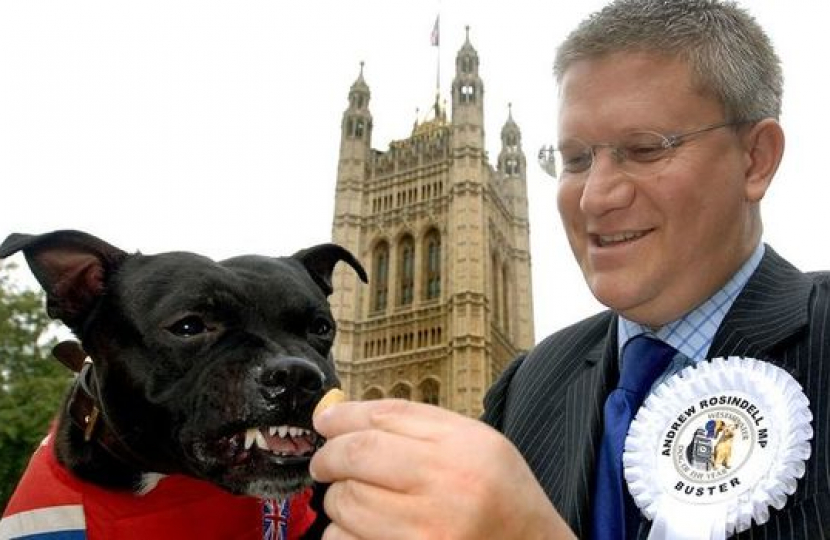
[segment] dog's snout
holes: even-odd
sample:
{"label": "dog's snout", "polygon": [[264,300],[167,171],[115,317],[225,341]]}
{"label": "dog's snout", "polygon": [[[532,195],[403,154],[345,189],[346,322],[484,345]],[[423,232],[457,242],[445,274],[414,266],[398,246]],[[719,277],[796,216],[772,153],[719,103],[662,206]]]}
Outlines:
{"label": "dog's snout", "polygon": [[306,404],[318,398],[323,390],[325,377],[321,369],[315,364],[307,359],[296,357],[281,357],[268,363],[263,370],[260,377],[261,390],[265,398],[270,400],[279,399],[291,399],[297,405]]}

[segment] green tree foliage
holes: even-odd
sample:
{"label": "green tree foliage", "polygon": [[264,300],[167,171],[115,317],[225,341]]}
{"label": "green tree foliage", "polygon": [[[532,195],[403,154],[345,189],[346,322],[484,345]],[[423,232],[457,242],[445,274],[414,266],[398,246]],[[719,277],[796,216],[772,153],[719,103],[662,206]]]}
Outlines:
{"label": "green tree foliage", "polygon": [[16,285],[11,276],[12,265],[0,263],[0,512],[4,509],[33,451],[43,438],[59,407],[72,375],[67,369],[51,356],[51,349],[56,341],[54,334],[55,327],[44,311],[43,292],[30,290]]}

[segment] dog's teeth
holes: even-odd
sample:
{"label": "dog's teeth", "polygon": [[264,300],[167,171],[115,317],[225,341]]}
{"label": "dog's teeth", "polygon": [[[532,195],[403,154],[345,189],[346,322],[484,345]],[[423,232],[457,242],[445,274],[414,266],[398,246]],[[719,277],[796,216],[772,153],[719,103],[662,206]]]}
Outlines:
{"label": "dog's teeth", "polygon": [[278,428],[275,426],[270,426],[268,429],[269,436],[273,436],[272,437],[277,433]]}
{"label": "dog's teeth", "polygon": [[289,427],[286,425],[282,425],[278,427],[279,436],[284,439],[287,435],[289,431]]}
{"label": "dog's teeth", "polygon": [[288,430],[290,436],[292,437],[296,437],[298,433],[298,428],[291,426]]}
{"label": "dog's teeth", "polygon": [[244,449],[247,450],[251,448],[257,435],[259,432],[256,428],[252,428],[247,430],[246,430],[245,434]]}
{"label": "dog's teeth", "polygon": [[255,441],[258,448],[265,450],[269,450],[269,447],[264,435],[262,434],[260,430],[255,430]]}

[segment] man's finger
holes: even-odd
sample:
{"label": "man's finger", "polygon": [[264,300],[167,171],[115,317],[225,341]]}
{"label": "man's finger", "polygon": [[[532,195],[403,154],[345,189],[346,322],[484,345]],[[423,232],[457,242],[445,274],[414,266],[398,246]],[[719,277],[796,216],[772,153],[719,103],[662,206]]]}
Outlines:
{"label": "man's finger", "polygon": [[435,406],[402,400],[387,399],[361,402],[354,401],[341,403],[328,408],[314,418],[314,428],[328,439],[350,432],[377,429],[417,439],[431,440],[455,432],[466,424],[479,422],[474,420]]}
{"label": "man's finger", "polygon": [[403,492],[422,482],[428,481],[423,475],[422,471],[427,470],[436,451],[431,443],[405,437],[397,434],[372,429],[348,433],[329,439],[315,454],[310,464],[310,471],[315,480],[326,483],[347,479],[355,479],[364,483],[377,485],[390,490]]}
{"label": "man's finger", "polygon": [[403,531],[410,530],[411,522],[418,519],[411,511],[418,506],[414,505],[411,496],[391,492],[371,485],[349,480],[333,484],[326,493],[324,508],[341,535],[335,538],[358,538],[362,540],[386,540],[390,538],[406,537]]}
{"label": "man's finger", "polygon": [[330,523],[325,530],[321,540],[363,540],[347,531],[335,523]]}

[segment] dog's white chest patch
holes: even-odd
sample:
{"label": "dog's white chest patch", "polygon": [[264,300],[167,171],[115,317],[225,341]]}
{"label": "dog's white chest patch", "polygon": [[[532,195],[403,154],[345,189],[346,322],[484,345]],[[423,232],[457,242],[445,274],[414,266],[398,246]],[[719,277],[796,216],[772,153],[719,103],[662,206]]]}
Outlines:
{"label": "dog's white chest patch", "polygon": [[143,474],[137,490],[137,495],[143,496],[153,490],[166,475],[158,473],[146,473]]}

